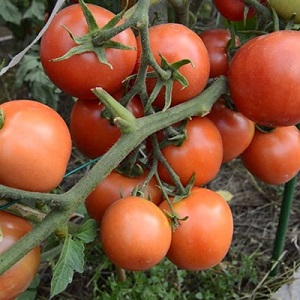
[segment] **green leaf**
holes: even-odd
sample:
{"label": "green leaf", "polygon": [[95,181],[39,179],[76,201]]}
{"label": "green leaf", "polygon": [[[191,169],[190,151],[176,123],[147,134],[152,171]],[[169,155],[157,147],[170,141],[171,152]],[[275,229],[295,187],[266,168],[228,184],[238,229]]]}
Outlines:
{"label": "green leaf", "polygon": [[56,265],[55,266],[53,272],[53,277],[51,283],[50,299],[56,295],[65,290],[68,284],[72,282],[73,276],[75,271],[81,273],[82,273],[84,269],[84,247],[83,243],[79,240],[73,240],[71,235],[68,235],[64,242],[61,254]]}
{"label": "green leaf", "polygon": [[98,229],[99,227],[98,222],[92,219],[88,219],[90,220],[87,220],[73,236],[80,240],[83,243],[89,243],[93,241],[98,235]]}
{"label": "green leaf", "polygon": [[23,16],[23,19],[27,19],[25,18],[31,19],[29,18],[35,19],[35,18],[39,20],[44,21],[44,16],[46,8],[44,3],[41,1],[33,0],[30,6],[25,12]]}
{"label": "green leaf", "polygon": [[1,16],[4,20],[4,21],[12,23],[18,25],[20,25],[22,18],[22,16],[17,7],[10,1],[2,1],[4,0],[0,1],[0,18]]}

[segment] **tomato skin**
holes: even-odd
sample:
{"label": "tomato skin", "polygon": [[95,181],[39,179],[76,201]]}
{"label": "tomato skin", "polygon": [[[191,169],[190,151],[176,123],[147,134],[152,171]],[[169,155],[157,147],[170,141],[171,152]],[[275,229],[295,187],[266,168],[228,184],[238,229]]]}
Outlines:
{"label": "tomato skin", "polygon": [[240,113],[231,109],[227,107],[225,101],[221,97],[214,105],[211,111],[207,116],[217,127],[221,135],[223,144],[223,163],[229,162],[240,155],[249,145],[254,135],[255,129],[255,124],[250,120]]}
{"label": "tomato skin", "polygon": [[62,118],[56,111],[45,105],[39,102],[31,100],[14,100],[0,104],[5,116],[4,125],[0,130],[0,183],[7,186],[25,190],[41,192],[48,192],[57,187],[63,178],[70,157],[72,145],[70,133],[66,124]]}
{"label": "tomato skin", "polygon": [[[217,128],[212,121],[205,117],[194,117],[187,122],[186,130],[187,132],[187,137],[183,144],[179,147],[170,144],[162,149],[162,153],[170,165],[180,178],[183,185],[187,185],[192,177],[193,173],[195,173],[195,186],[201,186],[209,182],[216,176],[220,169],[222,163],[223,149],[221,136]],[[158,167],[158,172],[161,179],[168,184],[173,184],[172,180],[167,170],[159,160]]]}
{"label": "tomato skin", "polygon": [[[227,52],[227,44],[231,39],[231,35],[229,31],[221,28],[211,29],[203,31],[199,35],[206,47],[209,55],[210,61],[210,78],[217,77],[221,75],[227,76],[229,65],[229,58]],[[239,45],[240,43],[238,38],[236,38],[236,45]]]}
{"label": "tomato skin", "polygon": [[[173,63],[183,59],[190,59],[193,64],[188,64],[179,68],[179,72],[188,80],[189,84],[184,90],[178,81],[174,81],[173,85],[171,106],[173,106],[186,101],[198,95],[206,86],[209,76],[209,57],[205,46],[200,37],[190,29],[184,25],[172,23],[168,23],[166,24],[160,24],[149,28],[150,47],[156,61],[160,64],[161,60],[159,54],[165,57],[169,63]],[[154,102],[154,105],[161,109],[164,107],[165,99],[164,89],[162,90]],[[151,93],[156,83],[156,78],[148,78],[146,82],[148,90]],[[139,66],[141,43],[138,38],[138,51],[139,55],[137,63]]]}
{"label": "tomato skin", "polygon": [[[178,216],[183,218],[189,216],[186,220],[180,221],[180,226],[172,232],[172,239],[170,248],[167,254],[167,258],[179,268],[192,271],[195,270],[203,270],[208,269],[216,265],[224,258],[228,251],[232,240],[233,232],[233,219],[230,207],[224,199],[218,194],[211,190],[203,188],[193,188],[189,196],[173,204],[174,209]],[[169,212],[171,211],[167,202],[163,201],[160,205],[160,208]]]}
{"label": "tomato skin", "polygon": [[281,0],[268,0],[268,4],[273,8],[275,9],[275,10],[278,14],[280,16],[286,20],[289,20],[295,12],[296,15],[294,19],[292,20],[296,23],[299,23],[300,21],[300,1],[298,0],[289,1]]}
{"label": "tomato skin", "polygon": [[[106,107],[96,99],[78,99],[72,108],[70,120],[70,128],[72,139],[77,149],[86,156],[91,159],[99,157],[108,151],[116,142],[120,138],[121,134],[119,127],[110,124],[110,120],[101,117],[101,113]],[[137,118],[144,116],[143,107],[141,101],[138,97],[134,97],[129,103],[127,107]]]}
{"label": "tomato skin", "polygon": [[[221,0],[213,0],[213,2],[215,6],[222,16],[231,21],[242,21],[244,17],[244,13],[245,7],[244,1],[240,0],[225,0],[227,1]],[[247,18],[252,17],[255,13],[255,12],[251,7],[247,15]]]}
{"label": "tomato skin", "polygon": [[248,170],[250,172],[260,180],[268,184],[277,185],[284,184],[295,176],[300,171],[300,133],[296,126],[288,126],[286,127],[279,127],[268,133],[264,133],[258,130],[256,130],[254,137],[248,148],[244,152],[241,156],[243,163]]}
{"label": "tomato skin", "polygon": [[243,45],[235,54],[230,65],[228,75],[228,80],[230,93],[235,105],[240,112],[250,119],[258,124],[273,127],[295,125],[300,122],[300,87],[299,83],[300,69],[300,31],[282,30],[258,37],[252,39]]}
{"label": "tomato skin", "polygon": [[128,196],[113,203],[106,211],[102,219],[100,227],[100,238],[105,253],[112,262],[121,268],[134,271],[145,270],[150,268],[162,260],[165,256],[169,248],[171,241],[172,230],[168,219],[158,206],[148,200],[138,197]]}
{"label": "tomato skin", "polygon": [[[125,197],[130,196],[134,189],[141,186],[146,178],[146,173],[140,176],[136,177],[130,177],[123,175],[116,171],[112,171],[105,179],[100,182],[92,193],[86,198],[85,204],[87,211],[90,216],[91,217],[99,222],[101,222],[104,213],[109,206],[116,201],[120,199],[120,197]],[[151,200],[154,204],[159,205],[162,201],[162,192],[158,185],[158,184],[154,177],[149,181],[144,193],[144,198]]]}
{"label": "tomato skin", "polygon": [[[34,278],[38,270],[40,263],[40,247],[35,247],[8,270],[1,275],[0,276],[0,300],[15,299],[19,295],[26,290]],[[9,248],[28,232],[31,231],[32,227],[30,223],[24,219],[2,211],[0,211],[0,226],[2,230],[2,239],[0,243],[0,255]]]}
{"label": "tomato skin", "polygon": [[[52,21],[50,25],[41,39],[40,52],[41,61],[46,73],[54,84],[63,91],[75,97],[88,99],[90,98],[94,99],[97,97],[89,90],[92,88],[101,87],[109,93],[113,93],[120,89],[122,85],[122,81],[131,74],[135,65],[137,56],[136,45],[136,39],[131,29],[127,29],[111,39],[111,40],[136,48],[131,50],[106,49],[107,60],[112,66],[112,68],[100,62],[95,53],[90,52],[86,52],[79,55],[75,55],[63,61],[53,62],[50,60],[60,57],[69,51],[75,44],[67,32],[61,25],[65,26],[77,37],[85,35],[88,31],[86,22],[79,4],[75,4],[67,7],[58,12]],[[97,5],[87,4],[93,15],[99,27],[102,27],[114,17],[113,13]]]}

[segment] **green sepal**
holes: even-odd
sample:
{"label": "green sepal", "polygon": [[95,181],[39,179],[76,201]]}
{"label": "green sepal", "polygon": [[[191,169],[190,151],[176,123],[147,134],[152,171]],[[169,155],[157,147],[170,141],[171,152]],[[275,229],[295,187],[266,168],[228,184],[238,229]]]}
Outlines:
{"label": "green sepal", "polygon": [[79,0],[79,3],[81,7],[82,11],[87,22],[88,28],[88,30],[90,33],[95,31],[99,29],[99,28],[94,17],[83,0]]}
{"label": "green sepal", "polygon": [[108,62],[105,50],[109,48],[117,49],[122,50],[134,50],[135,48],[130,46],[124,45],[118,42],[109,39],[107,40],[101,41],[101,32],[105,30],[113,28],[121,19],[124,13],[124,11],[118,14],[113,18],[106,24],[101,28],[97,25],[96,21],[91,12],[83,0],[79,0],[82,10],[88,26],[88,33],[82,36],[76,37],[65,25],[61,25],[68,33],[70,37],[76,45],[63,55],[59,57],[55,58],[50,61],[55,62],[64,60],[69,58],[75,55],[81,54],[87,52],[92,52],[96,54],[99,61],[107,66],[112,69],[114,67]]}
{"label": "green sepal", "polygon": [[4,126],[5,118],[4,112],[3,109],[0,108],[0,129]]}

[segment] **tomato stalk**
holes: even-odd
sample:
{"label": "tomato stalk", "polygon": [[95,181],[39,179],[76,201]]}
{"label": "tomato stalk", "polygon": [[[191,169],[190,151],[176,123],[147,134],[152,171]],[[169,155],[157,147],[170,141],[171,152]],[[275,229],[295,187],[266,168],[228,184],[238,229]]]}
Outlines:
{"label": "tomato stalk", "polygon": [[86,198],[97,185],[102,180],[135,148],[150,135],[159,130],[191,116],[206,114],[211,108],[214,103],[227,89],[227,81],[225,77],[220,77],[209,87],[196,97],[186,102],[171,108],[164,112],[159,112],[136,120],[136,130],[123,135],[113,147],[105,154],[101,158],[86,175],[79,180],[70,190],[62,194],[50,195],[52,194],[22,191],[0,185],[0,198],[13,199],[21,198],[22,199],[41,200],[53,207],[54,207],[36,227],[22,238],[9,249],[0,255],[0,275],[8,269],[33,248],[38,245],[59,227],[64,225],[69,219],[78,206],[84,202]]}
{"label": "tomato stalk", "polygon": [[124,134],[131,132],[136,130],[136,120],[133,114],[122,105],[109,94],[106,91],[99,87],[96,88],[91,91],[99,98],[101,102],[103,102],[106,107],[110,110],[114,117],[114,122],[121,130]]}
{"label": "tomato stalk", "polygon": [[272,262],[277,263],[270,273],[270,276],[274,276],[278,273],[279,267],[278,261],[280,258],[283,252],[288,224],[291,211],[292,203],[294,198],[294,194],[297,181],[297,175],[284,185],[284,190],[282,200],[281,208],[277,228],[272,255]]}
{"label": "tomato stalk", "polygon": [[244,0],[245,4],[246,4],[254,8],[264,19],[268,20],[272,20],[272,15],[270,11],[266,6],[262,4],[257,0]]}

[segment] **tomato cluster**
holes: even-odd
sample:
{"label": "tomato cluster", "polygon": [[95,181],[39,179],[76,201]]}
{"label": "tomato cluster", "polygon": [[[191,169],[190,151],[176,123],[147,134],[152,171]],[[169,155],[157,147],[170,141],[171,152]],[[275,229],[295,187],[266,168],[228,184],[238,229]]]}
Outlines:
{"label": "tomato cluster", "polygon": [[[299,78],[300,62],[299,31],[285,30],[263,34],[242,42],[231,29],[217,28],[195,32],[183,24],[170,23],[151,26],[146,37],[128,28],[111,37],[100,35],[107,29],[125,24],[122,19],[102,7],[90,4],[86,6],[94,18],[89,23],[80,3],[65,7],[56,14],[41,40],[40,55],[45,72],[57,87],[76,99],[70,114],[70,129],[56,111],[34,100],[13,100],[0,105],[0,184],[14,188],[37,192],[50,192],[60,184],[65,173],[73,145],[88,159],[99,158],[110,150],[125,132],[117,124],[119,117],[95,92],[96,87],[105,90],[128,113],[137,118],[167,110],[197,97],[216,77],[225,76],[228,80],[228,92],[218,99],[206,115],[196,115],[152,134],[127,156],[124,161],[95,187],[85,200],[86,212],[99,223],[99,237],[105,253],[114,264],[127,270],[147,270],[166,257],[178,267],[187,270],[205,270],[218,264],[227,254],[233,235],[233,217],[228,203],[216,192],[205,186],[216,177],[222,165],[240,157],[243,164],[257,178],[269,184],[284,184],[300,171],[300,133],[296,126],[300,121],[300,91]],[[0,242],[0,253],[32,228],[27,223],[0,211],[0,222],[4,242]],[[231,21],[240,21],[255,14],[254,9],[245,7],[244,1],[214,1],[215,6],[224,17]],[[14,288],[15,295],[5,285],[6,279],[22,261],[0,276],[0,299],[15,297],[29,285],[18,279],[19,288]],[[18,272],[31,281],[37,270],[39,254],[37,247],[33,253],[34,263],[30,273]],[[9,221],[17,227],[11,232]],[[144,85],[138,90],[141,77]],[[19,233],[19,222],[24,222]],[[146,54],[145,44],[150,46]]]}

